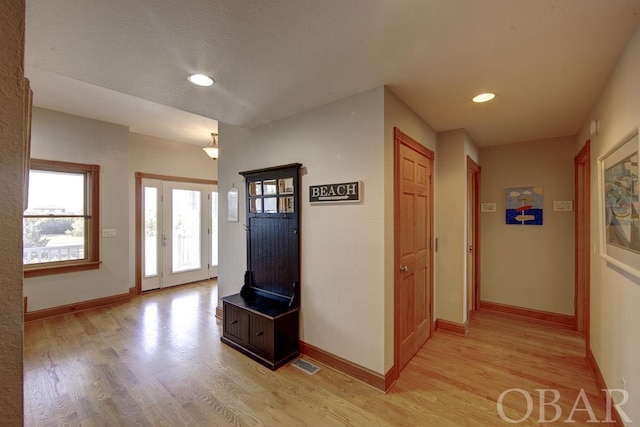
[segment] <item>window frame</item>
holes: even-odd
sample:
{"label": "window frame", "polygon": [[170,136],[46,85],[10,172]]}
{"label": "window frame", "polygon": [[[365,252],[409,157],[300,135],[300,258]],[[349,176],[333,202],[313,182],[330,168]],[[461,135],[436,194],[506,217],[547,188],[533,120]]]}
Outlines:
{"label": "window frame", "polygon": [[[100,212],[99,199],[100,166],[93,164],[85,164],[39,159],[31,159],[29,171],[33,170],[81,174],[85,175],[85,187],[84,191],[85,203],[84,219],[86,223],[85,228],[85,258],[81,260],[71,260],[32,264],[23,264],[24,278],[98,269],[101,263],[99,255],[99,235],[100,225],[99,216]],[[31,217],[23,214],[23,219]]]}

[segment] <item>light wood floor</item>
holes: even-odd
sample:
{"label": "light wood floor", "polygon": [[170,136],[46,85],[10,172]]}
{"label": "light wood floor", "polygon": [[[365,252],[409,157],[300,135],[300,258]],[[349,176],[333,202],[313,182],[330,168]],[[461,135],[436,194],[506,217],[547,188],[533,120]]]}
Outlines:
{"label": "light wood floor", "polygon": [[[604,420],[604,406],[584,356],[584,340],[572,331],[503,315],[479,313],[473,317],[469,336],[461,337],[437,331],[402,372],[399,380],[388,396],[324,366],[314,377],[288,365],[273,373],[220,342],[221,326],[215,315],[217,296],[215,282],[203,282],[136,297],[132,302],[25,324],[25,426],[228,426],[492,426],[509,425],[498,416],[496,403],[503,390],[520,387],[531,394],[534,407],[531,415],[519,425],[539,425],[538,394],[535,389],[559,389],[563,414],[557,422],[544,425],[563,425],[583,387],[598,419]],[[524,394],[512,392],[504,400],[505,414],[512,419],[521,419],[528,412]],[[573,415],[577,425],[586,425],[589,415],[583,403]],[[548,405],[545,414],[548,419],[555,415],[555,409]]]}

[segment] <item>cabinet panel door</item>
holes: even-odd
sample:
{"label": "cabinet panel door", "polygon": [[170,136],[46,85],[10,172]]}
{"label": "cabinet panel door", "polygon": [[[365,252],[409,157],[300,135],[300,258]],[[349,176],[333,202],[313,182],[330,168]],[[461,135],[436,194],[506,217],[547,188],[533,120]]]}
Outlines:
{"label": "cabinet panel door", "polygon": [[233,305],[224,302],[224,335],[233,340],[241,344],[247,343],[248,326],[247,322],[248,318],[248,313],[242,309]]}
{"label": "cabinet panel door", "polygon": [[255,217],[249,218],[249,245],[250,249],[249,260],[255,285],[274,293],[290,297],[293,295],[293,283],[298,283],[300,279],[299,254],[299,241],[297,220],[291,216],[282,218],[268,217]]}
{"label": "cabinet panel door", "polygon": [[275,359],[276,361],[295,353],[299,352],[299,311],[295,311],[275,320],[274,330],[275,344]]}
{"label": "cabinet panel door", "polygon": [[249,336],[248,340],[250,345],[265,358],[272,359],[273,357],[273,345],[274,341],[273,330],[273,320],[255,314],[251,314],[249,317],[250,326],[249,327]]}

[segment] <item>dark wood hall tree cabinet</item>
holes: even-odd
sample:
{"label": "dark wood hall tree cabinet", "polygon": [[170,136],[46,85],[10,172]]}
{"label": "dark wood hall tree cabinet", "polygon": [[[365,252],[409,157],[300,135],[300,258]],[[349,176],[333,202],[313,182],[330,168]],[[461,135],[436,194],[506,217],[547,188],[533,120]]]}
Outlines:
{"label": "dark wood hall tree cabinet", "polygon": [[300,268],[300,223],[299,176],[301,164],[296,163],[277,167],[241,172],[246,182],[247,269],[244,278],[244,285],[239,293],[222,298],[223,306],[223,332],[222,341],[272,370],[276,369],[299,355]]}

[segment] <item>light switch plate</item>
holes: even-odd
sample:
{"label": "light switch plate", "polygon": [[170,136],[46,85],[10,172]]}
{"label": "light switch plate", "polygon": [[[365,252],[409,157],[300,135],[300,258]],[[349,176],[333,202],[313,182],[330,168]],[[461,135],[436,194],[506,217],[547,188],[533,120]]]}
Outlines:
{"label": "light switch plate", "polygon": [[565,212],[569,212],[573,211],[573,202],[571,201],[554,201],[553,204],[553,209],[554,211]]}
{"label": "light switch plate", "polygon": [[103,238],[112,238],[116,237],[116,230],[114,229],[102,229],[102,233],[101,233]]}
{"label": "light switch plate", "polygon": [[481,212],[496,212],[496,203],[482,203],[481,206]]}

